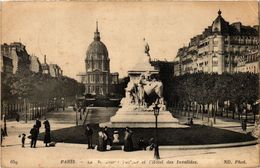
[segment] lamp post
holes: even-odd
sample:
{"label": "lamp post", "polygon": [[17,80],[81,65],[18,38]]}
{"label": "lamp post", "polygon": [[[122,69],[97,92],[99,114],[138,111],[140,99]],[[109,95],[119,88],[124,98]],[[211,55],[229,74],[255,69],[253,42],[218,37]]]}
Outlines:
{"label": "lamp post", "polygon": [[157,118],[159,114],[160,108],[159,109],[158,104],[155,104],[155,107],[153,107],[155,119],[155,140],[154,155],[154,159],[160,159],[159,152],[158,142],[157,127]]}
{"label": "lamp post", "polygon": [[55,97],[53,98],[54,104],[54,111],[56,111],[56,102],[57,98]]}
{"label": "lamp post", "polygon": [[75,109],[74,107],[76,114],[76,126],[78,126],[78,101],[77,103],[78,96],[76,94],[76,98]]}

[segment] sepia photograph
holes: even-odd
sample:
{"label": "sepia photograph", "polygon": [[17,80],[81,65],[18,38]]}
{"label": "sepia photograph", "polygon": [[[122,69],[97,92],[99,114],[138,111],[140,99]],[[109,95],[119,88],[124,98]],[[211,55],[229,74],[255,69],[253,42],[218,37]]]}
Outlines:
{"label": "sepia photograph", "polygon": [[1,156],[0,167],[5,168],[111,168],[115,167],[122,168],[181,168],[259,168],[260,164],[259,138],[260,134],[259,95],[260,70],[259,25],[259,1],[230,1],[120,0],[72,0],[64,1],[30,0],[26,1],[2,0],[0,4],[1,76]]}

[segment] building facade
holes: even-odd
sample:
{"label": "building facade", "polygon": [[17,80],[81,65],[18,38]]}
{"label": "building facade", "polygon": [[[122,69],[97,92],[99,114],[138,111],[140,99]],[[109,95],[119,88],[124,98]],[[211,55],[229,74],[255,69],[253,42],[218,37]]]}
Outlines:
{"label": "building facade", "polygon": [[1,44],[1,72],[8,75],[16,74],[19,69],[22,73],[24,71],[28,71],[36,73],[41,73],[50,75],[54,77],[58,77],[63,76],[63,72],[60,67],[56,64],[52,64],[48,65],[46,61],[46,54],[44,57],[44,62],[45,63],[41,64],[38,57],[34,55],[30,55],[27,53],[26,46],[20,42],[12,42],[14,43],[6,44],[7,43]]}
{"label": "building facade", "polygon": [[30,55],[30,62],[31,60],[30,69],[31,71],[37,73],[42,73],[41,63],[40,62],[38,57],[34,55]]}
{"label": "building facade", "polygon": [[14,73],[13,58],[11,53],[12,51],[11,52],[11,47],[5,43],[6,44],[1,45],[1,72],[5,73],[5,74],[9,75]]}
{"label": "building facade", "polygon": [[[241,60],[246,60],[247,58],[251,58],[250,54],[257,53],[257,54],[251,57],[256,57],[254,60],[256,61],[259,56],[258,52],[258,46],[259,42],[258,38],[259,30],[259,26],[257,25],[252,27],[250,26],[245,26],[238,22],[230,24],[222,17],[222,13],[219,9],[217,18],[213,21],[212,25],[207,27],[203,32],[203,33],[196,36],[191,39],[188,46],[185,46],[179,49],[176,57],[174,61],[174,75],[176,76],[181,75],[187,73],[201,72],[213,73],[211,72],[220,74],[224,72],[230,72],[230,73],[239,71],[242,69],[242,65]],[[257,67],[254,72],[252,69],[252,72],[258,73],[259,71]],[[247,60],[243,66],[244,66],[250,63]],[[251,64],[253,59],[251,59]],[[251,67],[252,65],[247,65]]]}
{"label": "building facade", "polygon": [[61,77],[62,75],[62,71],[60,67],[56,64],[49,64],[49,72],[52,77]]}
{"label": "building facade", "polygon": [[15,74],[19,70],[24,71],[26,70],[30,70],[30,65],[31,63],[30,59],[30,55],[27,53],[25,45],[19,42],[12,42],[14,43],[8,44],[5,43],[1,45],[1,62],[2,66],[1,71],[5,73]]}
{"label": "building facade", "polygon": [[234,67],[234,72],[245,72],[258,73],[260,72],[259,69],[259,52],[257,51],[253,51],[249,52],[244,55],[236,60],[237,64],[238,65]]}
{"label": "building facade", "polygon": [[107,48],[103,42],[101,42],[100,33],[98,30],[98,23],[96,26],[96,32],[94,32],[94,40],[88,47],[86,54],[85,65],[86,73],[77,75],[81,77],[81,82],[85,84],[85,96],[86,94],[97,95],[105,95],[112,94],[113,92],[112,85],[118,84],[118,73],[110,73],[110,61],[108,52]]}

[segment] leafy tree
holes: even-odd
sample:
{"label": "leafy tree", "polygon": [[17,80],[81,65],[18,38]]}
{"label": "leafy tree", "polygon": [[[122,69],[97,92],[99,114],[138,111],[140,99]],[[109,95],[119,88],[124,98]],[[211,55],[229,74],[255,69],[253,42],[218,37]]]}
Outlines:
{"label": "leafy tree", "polygon": [[[175,99],[175,104],[182,105],[181,110],[184,105],[189,112],[190,104],[195,102],[199,105],[202,118],[205,111],[205,105],[209,106],[208,107],[208,117],[210,117],[209,105],[213,106],[212,107],[211,114],[214,118],[214,122],[216,122],[215,118],[218,107],[223,108],[224,106],[224,102],[229,101],[231,105],[237,108],[230,109],[224,108],[227,117],[229,110],[232,110],[232,115],[234,119],[235,109],[238,109],[241,114],[241,104],[249,104],[253,105],[258,97],[258,87],[259,83],[257,75],[252,73],[236,73],[232,74],[228,73],[224,73],[220,75],[213,73],[209,74],[200,72],[199,73],[187,74],[180,76],[172,78],[169,83],[167,83],[169,89],[168,94],[171,97],[167,99]],[[223,113],[221,109],[221,116],[223,116]],[[247,112],[246,115],[247,118]]]}

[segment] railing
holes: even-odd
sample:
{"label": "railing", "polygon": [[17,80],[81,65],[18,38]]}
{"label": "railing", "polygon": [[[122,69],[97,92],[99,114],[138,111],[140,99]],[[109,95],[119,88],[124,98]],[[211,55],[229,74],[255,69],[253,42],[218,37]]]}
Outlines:
{"label": "railing", "polygon": [[87,108],[86,106],[87,112],[86,114],[82,125],[85,126],[85,125],[87,121],[88,115],[91,109],[89,109],[89,107],[93,107],[93,104],[89,105]]}
{"label": "railing", "polygon": [[1,114],[6,116],[5,117],[8,119],[14,119],[19,120],[21,119],[26,121],[27,123],[27,120],[32,120],[36,118],[40,118],[41,117],[48,112],[53,111],[54,111],[55,107],[55,105],[50,103],[44,102],[33,102],[27,103],[23,102],[25,103],[6,103],[1,105]]}

